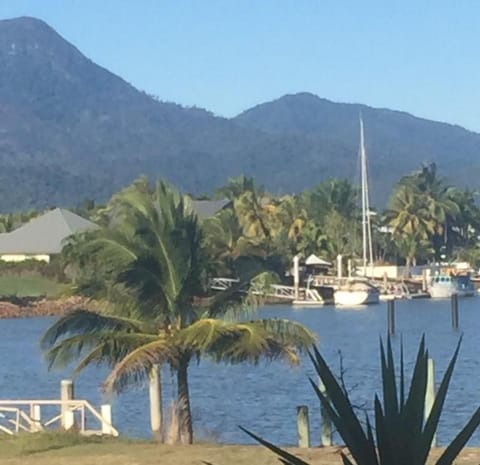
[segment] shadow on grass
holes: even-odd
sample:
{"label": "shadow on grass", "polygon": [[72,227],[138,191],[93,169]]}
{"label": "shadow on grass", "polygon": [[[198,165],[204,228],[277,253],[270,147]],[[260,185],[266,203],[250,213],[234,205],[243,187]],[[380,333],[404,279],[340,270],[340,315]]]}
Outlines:
{"label": "shadow on grass", "polygon": [[0,457],[9,457],[28,455],[90,444],[96,444],[108,442],[118,442],[119,439],[96,436],[82,436],[76,433],[58,432],[43,432],[41,433],[23,433],[12,436],[8,435],[0,435]]}

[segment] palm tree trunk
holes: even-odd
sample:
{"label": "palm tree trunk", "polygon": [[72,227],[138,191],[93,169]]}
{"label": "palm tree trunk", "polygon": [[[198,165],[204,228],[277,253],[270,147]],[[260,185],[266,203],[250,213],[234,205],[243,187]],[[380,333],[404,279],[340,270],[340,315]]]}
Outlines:
{"label": "palm tree trunk", "polygon": [[183,354],[178,365],[177,377],[178,399],[178,415],[179,419],[180,441],[183,444],[193,444],[193,427],[190,403],[188,380],[188,367],[190,359],[189,354]]}
{"label": "palm tree trunk", "polygon": [[150,415],[152,434],[154,439],[160,443],[163,442],[163,411],[162,400],[161,377],[160,367],[157,365],[153,365],[149,372],[149,386],[150,408]]}

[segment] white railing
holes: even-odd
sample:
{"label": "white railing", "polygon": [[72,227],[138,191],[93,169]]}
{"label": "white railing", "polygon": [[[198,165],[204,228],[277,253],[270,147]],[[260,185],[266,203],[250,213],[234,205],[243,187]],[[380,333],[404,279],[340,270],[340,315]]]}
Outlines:
{"label": "white railing", "polygon": [[[68,430],[76,427],[81,434],[102,434],[116,436],[119,434],[112,424],[111,405],[102,405],[100,414],[87,400],[81,400],[73,399],[64,401],[60,400],[0,400],[0,431],[10,435],[23,431],[33,432],[42,431],[57,423],[61,423],[64,429]],[[59,407],[60,413],[48,419],[42,419],[41,411],[43,406]],[[100,430],[91,430],[87,429],[87,415],[92,417],[99,421],[100,425]]]}
{"label": "white railing", "polygon": [[225,278],[212,278],[210,281],[210,288],[213,290],[226,290],[230,288],[233,285],[239,282],[239,279]]}

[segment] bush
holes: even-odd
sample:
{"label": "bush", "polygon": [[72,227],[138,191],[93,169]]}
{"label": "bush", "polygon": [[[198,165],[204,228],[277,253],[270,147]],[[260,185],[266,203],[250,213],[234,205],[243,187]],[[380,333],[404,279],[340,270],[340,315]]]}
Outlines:
{"label": "bush", "polygon": [[[426,464],[436,430],[460,347],[460,340],[450,362],[439,388],[428,419],[424,421],[425,398],[427,383],[428,352],[425,348],[424,337],[421,341],[409,391],[406,396],[403,354],[403,346],[401,351],[400,366],[400,380],[398,389],[396,380],[394,362],[390,338],[388,338],[386,354],[382,342],[380,346],[381,358],[381,373],[383,388],[383,405],[377,394],[374,399],[375,419],[373,428],[368,417],[365,428],[355,413],[348,395],[342,388],[315,346],[309,356],[326,389],[326,394],[321,393],[313,379],[309,379],[322,405],[328,413],[351,454],[351,458],[342,453],[343,465],[422,465]],[[478,408],[469,421],[445,450],[437,461],[435,465],[451,465],[480,423],[480,408]],[[303,461],[246,430],[243,431],[277,454],[284,465],[309,465]]]}

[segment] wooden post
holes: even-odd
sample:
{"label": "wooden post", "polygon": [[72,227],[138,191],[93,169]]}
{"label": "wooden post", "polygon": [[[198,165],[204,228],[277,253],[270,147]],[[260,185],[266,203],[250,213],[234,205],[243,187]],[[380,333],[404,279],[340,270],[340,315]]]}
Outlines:
{"label": "wooden post", "polygon": [[459,325],[458,304],[458,294],[454,293],[451,297],[451,307],[452,323],[452,327],[454,330],[458,330]]}
{"label": "wooden post", "polygon": [[337,254],[337,278],[340,279],[343,277],[343,268],[342,270],[343,264],[343,257],[340,253],[338,256]]}
{"label": "wooden post", "polygon": [[293,268],[294,288],[294,300],[298,301],[299,299],[299,257],[300,256],[296,255],[293,258]]}
{"label": "wooden post", "polygon": [[[435,399],[436,394],[435,381],[435,364],[433,358],[428,358],[427,373],[427,383],[425,399],[425,421],[427,420],[431,412]],[[436,447],[436,434],[432,441],[432,447]]]}
{"label": "wooden post", "polygon": [[[332,446],[333,442],[332,437],[333,436],[332,431],[332,423],[327,411],[321,403],[320,409],[322,422],[321,425],[321,446],[325,447]],[[326,397],[326,390],[323,382],[319,379],[319,389],[322,394]]]}
{"label": "wooden post", "polygon": [[394,335],[395,333],[395,301],[393,298],[387,301],[387,308],[388,316],[387,314],[388,322],[388,334],[390,335]]}
{"label": "wooden post", "polygon": [[428,287],[427,269],[423,269],[422,272],[422,291],[425,292],[427,291]]}
{"label": "wooden post", "polygon": [[42,430],[43,429],[41,423],[41,409],[40,405],[34,404],[31,406],[30,417],[34,423],[31,427],[31,431],[33,432],[37,432]]}
{"label": "wooden post", "polygon": [[[62,428],[66,429],[70,429],[73,425],[73,412],[71,412],[69,404],[61,404],[61,424]],[[61,395],[60,397],[62,402],[74,399],[74,385],[72,380],[61,380]]]}
{"label": "wooden post", "polygon": [[109,435],[113,434],[112,433],[112,427],[111,429],[112,421],[112,412],[111,405],[109,404],[105,404],[101,406],[102,427],[102,434]]}
{"label": "wooden post", "polygon": [[310,448],[310,434],[309,415],[307,406],[297,406],[297,415],[298,437],[299,448]]}
{"label": "wooden post", "polygon": [[161,379],[160,367],[157,365],[153,365],[149,374],[149,387],[150,409],[150,414],[151,426],[153,438],[159,442],[163,442],[163,409],[162,402]]}

